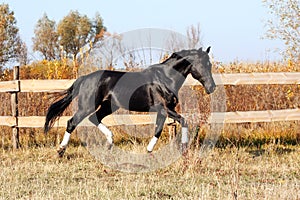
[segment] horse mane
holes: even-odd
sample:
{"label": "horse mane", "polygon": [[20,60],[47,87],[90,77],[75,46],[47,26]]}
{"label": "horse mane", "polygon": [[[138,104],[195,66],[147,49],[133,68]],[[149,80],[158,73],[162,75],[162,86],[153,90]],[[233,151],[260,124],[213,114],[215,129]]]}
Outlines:
{"label": "horse mane", "polygon": [[[199,51],[195,49],[191,49],[193,50],[183,50],[176,52],[172,53],[171,56],[161,63],[161,64],[165,64],[166,63],[172,59],[176,59],[177,60],[189,55],[189,54],[194,53],[199,53]],[[202,48],[201,49],[201,53],[203,53]]]}
{"label": "horse mane", "polygon": [[166,63],[172,59],[176,58],[177,60],[183,58],[183,57],[179,55],[177,54],[179,53],[176,52],[172,53],[170,57],[169,57],[164,61],[160,64],[165,64]]}

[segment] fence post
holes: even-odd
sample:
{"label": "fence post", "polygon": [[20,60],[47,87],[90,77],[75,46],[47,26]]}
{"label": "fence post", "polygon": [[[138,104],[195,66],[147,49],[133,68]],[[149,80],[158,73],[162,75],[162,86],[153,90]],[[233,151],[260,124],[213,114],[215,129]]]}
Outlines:
{"label": "fence post", "polygon": [[18,82],[18,91],[16,92],[12,92],[11,95],[11,102],[12,116],[15,117],[16,123],[16,125],[12,127],[12,141],[13,149],[17,149],[20,147],[19,138],[18,118],[18,93],[20,89],[19,76],[19,66],[14,66],[13,71],[13,80],[19,81]]}

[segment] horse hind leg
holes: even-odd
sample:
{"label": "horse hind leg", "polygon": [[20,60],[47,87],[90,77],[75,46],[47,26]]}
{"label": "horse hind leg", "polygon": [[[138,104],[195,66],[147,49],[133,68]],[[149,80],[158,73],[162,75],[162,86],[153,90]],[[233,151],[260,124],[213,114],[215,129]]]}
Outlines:
{"label": "horse hind leg", "polygon": [[94,111],[90,110],[78,110],[70,120],[68,120],[67,125],[66,131],[65,131],[63,139],[59,146],[59,148],[57,151],[59,157],[62,157],[64,154],[70,139],[71,134],[81,121]]}
{"label": "horse hind leg", "polygon": [[59,148],[57,151],[59,157],[62,157],[66,149],[70,139],[71,134],[81,121],[96,110],[94,108],[89,102],[88,104],[88,99],[79,98],[78,103],[78,109],[71,119],[68,120],[67,125],[66,131],[65,131],[63,139],[59,146]]}
{"label": "horse hind leg", "polygon": [[101,105],[100,109],[90,116],[89,119],[94,125],[98,127],[98,128],[105,136],[109,144],[109,148],[111,148],[113,144],[113,133],[102,123],[102,119],[107,116],[118,110],[118,107],[114,105],[112,105],[110,101],[104,101]]}
{"label": "horse hind leg", "polygon": [[146,148],[149,154],[150,153],[153,151],[154,147],[156,144],[162,132],[165,120],[166,120],[166,113],[164,109],[161,109],[159,112],[158,110],[156,122],[155,134],[152,138],[147,146],[147,148]]}

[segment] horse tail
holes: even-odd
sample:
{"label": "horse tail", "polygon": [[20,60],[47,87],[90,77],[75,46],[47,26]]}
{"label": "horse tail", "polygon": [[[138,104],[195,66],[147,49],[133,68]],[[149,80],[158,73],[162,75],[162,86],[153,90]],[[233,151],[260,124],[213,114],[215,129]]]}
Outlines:
{"label": "horse tail", "polygon": [[83,77],[80,77],[73,83],[71,87],[64,91],[59,94],[60,97],[62,97],[61,99],[53,103],[48,109],[44,126],[44,133],[47,133],[53,126],[56,120],[58,120],[60,116],[61,116],[63,112],[70,104],[75,97],[78,96],[80,86],[83,80]]}

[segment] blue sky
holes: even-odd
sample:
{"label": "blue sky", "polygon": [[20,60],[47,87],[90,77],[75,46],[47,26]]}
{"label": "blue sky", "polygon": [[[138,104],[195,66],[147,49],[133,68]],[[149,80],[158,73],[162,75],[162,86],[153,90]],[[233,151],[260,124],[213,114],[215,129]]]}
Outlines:
{"label": "blue sky", "polygon": [[182,1],[174,0],[153,0],[149,1],[137,0],[115,1],[117,0],[83,0],[79,1],[53,0],[45,0],[41,1],[31,0],[2,0],[2,2],[9,4],[11,10],[15,11],[15,15],[22,39],[26,42],[29,49],[33,49],[31,40],[36,22],[46,13],[50,19],[54,19],[57,23],[72,10],[78,10],[81,14],[85,14],[92,19],[97,11],[100,13],[109,32],[121,33],[141,28],[166,28],[180,33],[185,34],[188,26],[200,24],[202,29],[203,43],[205,47],[211,45],[213,54],[216,60],[224,62],[233,61],[237,59],[243,61],[252,61],[277,60],[280,58],[278,54],[272,52],[278,48],[282,48],[282,43],[278,41],[262,40],[261,38],[265,32],[263,20],[268,18],[266,9],[262,4],[261,0],[228,0],[224,1],[216,0],[186,0]]}

